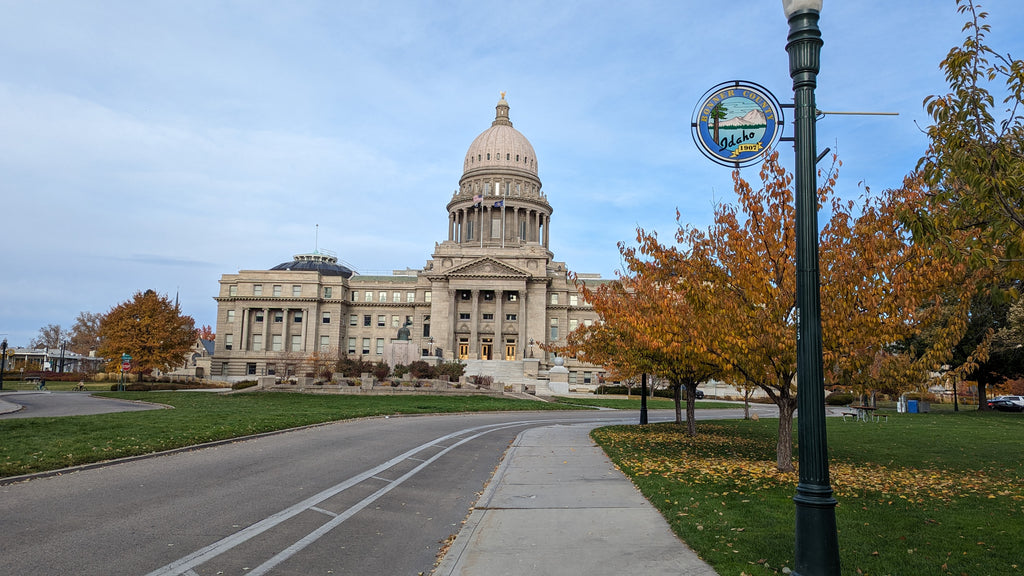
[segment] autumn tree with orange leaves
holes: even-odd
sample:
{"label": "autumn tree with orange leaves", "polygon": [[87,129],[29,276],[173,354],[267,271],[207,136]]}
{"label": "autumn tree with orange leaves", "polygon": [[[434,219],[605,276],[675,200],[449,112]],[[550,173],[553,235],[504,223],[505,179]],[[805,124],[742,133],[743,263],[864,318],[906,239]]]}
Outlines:
{"label": "autumn tree with orange leaves", "polygon": [[197,333],[192,317],[182,314],[170,299],[151,290],[136,292],[132,299],[113,307],[101,320],[99,330],[100,345],[99,354],[109,359],[108,369],[115,371],[119,368],[121,355],[127,353],[132,357],[133,371],[140,375],[155,369],[166,370],[179,364],[195,342]]}
{"label": "autumn tree with orange leaves", "polygon": [[[722,379],[739,387],[758,387],[777,405],[780,414],[776,458],[779,470],[792,471],[792,425],[796,404],[796,335],[797,329],[793,179],[779,164],[777,152],[764,161],[760,171],[761,188],[755,189],[734,171],[737,204],[718,204],[712,226],[705,232],[681,224],[672,247],[661,243],[656,234],[640,231],[637,251],[622,250],[633,271],[651,285],[670,292],[653,300],[662,303],[662,314],[646,311],[646,318],[679,317],[672,309],[684,306],[697,325],[677,341],[700,341],[699,349],[722,369]],[[914,245],[895,219],[896,196],[888,193],[860,204],[836,200],[833,191],[838,173],[838,163],[823,177],[818,202],[832,211],[820,237],[823,341],[826,378],[832,383],[841,381],[870,387],[872,378],[883,378],[907,387],[948,358],[949,342],[956,342],[964,326],[954,319],[929,316],[927,304],[964,282],[966,269],[924,247]],[[926,327],[943,335],[911,356],[889,348]],[[651,332],[644,344],[675,334],[671,329],[647,319]]]}
{"label": "autumn tree with orange leaves", "polygon": [[635,250],[619,245],[628,266],[628,272],[614,281],[592,289],[581,282],[576,283],[586,300],[601,317],[602,321],[591,326],[583,326],[569,334],[563,353],[571,353],[589,362],[606,366],[615,377],[630,378],[646,373],[665,378],[673,390],[676,423],[682,423],[682,390],[686,390],[686,418],[688,435],[696,435],[694,412],[697,385],[718,374],[720,368],[707,349],[706,340],[699,331],[708,324],[670,284],[652,281],[651,262],[639,257]]}

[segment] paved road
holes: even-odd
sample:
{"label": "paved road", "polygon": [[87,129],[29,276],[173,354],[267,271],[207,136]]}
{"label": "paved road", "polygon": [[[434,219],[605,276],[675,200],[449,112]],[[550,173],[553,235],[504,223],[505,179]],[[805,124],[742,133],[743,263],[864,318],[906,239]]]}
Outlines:
{"label": "paved road", "polygon": [[[561,422],[636,422],[636,414],[616,411],[599,412],[511,413],[379,418],[330,424],[213,447],[1,486],[4,573],[17,574],[140,574],[145,575],[284,574],[377,574],[396,575],[429,573],[443,541],[455,534],[512,440],[525,429]],[[671,419],[671,412],[652,412],[652,420]],[[710,411],[722,416],[737,411]]]}
{"label": "paved road", "polygon": [[158,409],[162,407],[155,404],[135,402],[125,400],[93,396],[86,392],[69,392],[30,391],[26,392],[6,392],[0,395],[0,419],[42,417],[54,417],[97,414],[114,412]]}

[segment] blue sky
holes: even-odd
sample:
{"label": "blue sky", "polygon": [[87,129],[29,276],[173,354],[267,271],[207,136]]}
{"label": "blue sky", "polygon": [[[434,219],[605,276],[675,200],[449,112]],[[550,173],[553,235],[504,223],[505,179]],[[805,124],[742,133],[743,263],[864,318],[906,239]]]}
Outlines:
{"label": "blue sky", "polygon": [[[784,103],[792,98],[785,44],[788,27],[779,1],[494,2],[490,1],[176,1],[34,2],[0,0],[0,244],[0,334],[20,347],[51,322],[69,329],[80,311],[104,312],[143,289],[180,296],[183,312],[214,326],[220,275],[270,267],[315,247],[331,250],[364,274],[423,265],[448,228],[445,206],[458,184],[464,155],[475,136],[489,127],[500,92],[506,90],[513,123],[536,149],[541,180],[552,206],[551,248],[572,270],[611,276],[620,265],[616,242],[632,240],[638,226],[672,237],[677,207],[687,223],[709,225],[714,202],[732,199],[730,171],[705,160],[691,140],[689,121],[701,95],[720,82],[739,78],[759,83]],[[938,62],[963,36],[953,0],[825,0],[821,20],[824,43],[817,99],[820,110],[900,112],[898,117],[831,116],[819,122],[818,147],[832,146],[841,156],[840,193],[856,197],[864,184],[876,190],[897,186],[925,148],[923,98],[946,90]],[[1024,4],[1018,0],[987,0],[992,46],[1024,58]],[[743,169],[744,176],[756,180],[757,166]],[[782,143],[783,158],[791,165],[790,146]]]}

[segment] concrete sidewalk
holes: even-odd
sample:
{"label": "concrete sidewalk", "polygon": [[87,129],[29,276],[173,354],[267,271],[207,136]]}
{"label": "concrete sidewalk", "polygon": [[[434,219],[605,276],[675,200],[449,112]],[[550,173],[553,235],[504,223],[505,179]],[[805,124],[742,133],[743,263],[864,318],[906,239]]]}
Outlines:
{"label": "concrete sidewalk", "polygon": [[593,424],[552,426],[527,430],[516,439],[453,544],[433,574],[437,576],[494,576],[531,574],[541,576],[627,574],[690,576],[714,576],[715,572],[674,535],[661,515],[588,437]]}

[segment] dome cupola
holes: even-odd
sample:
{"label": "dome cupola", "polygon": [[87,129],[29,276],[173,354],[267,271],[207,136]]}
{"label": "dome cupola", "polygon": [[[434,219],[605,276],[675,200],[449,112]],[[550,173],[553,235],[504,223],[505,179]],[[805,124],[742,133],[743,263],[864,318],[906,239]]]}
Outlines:
{"label": "dome cupola", "polygon": [[464,163],[464,177],[481,172],[494,170],[524,172],[535,177],[538,173],[536,156],[532,146],[525,136],[515,129],[509,117],[509,106],[504,97],[504,91],[496,107],[496,116],[492,126],[477,136],[468,149]]}

